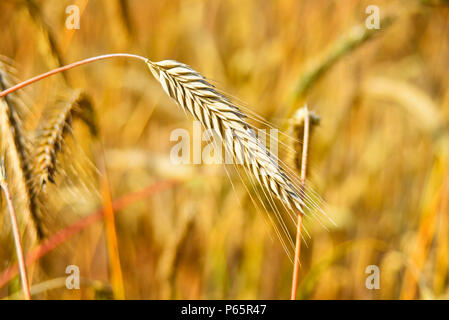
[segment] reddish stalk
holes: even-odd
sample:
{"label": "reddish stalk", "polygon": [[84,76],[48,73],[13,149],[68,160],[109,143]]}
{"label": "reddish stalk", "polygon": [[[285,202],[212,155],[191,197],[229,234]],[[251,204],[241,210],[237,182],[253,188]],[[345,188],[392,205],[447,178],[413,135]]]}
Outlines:
{"label": "reddish stalk", "polygon": [[103,208],[104,216],[103,218],[105,226],[106,236],[106,241],[108,253],[110,270],[111,281],[114,297],[117,300],[125,300],[125,293],[118,244],[117,234],[115,224],[115,216],[111,194],[110,185],[104,154],[103,146],[101,141],[98,141],[98,159],[97,161],[99,169],[102,174],[100,179],[101,181],[100,187],[103,200]]}
{"label": "reddish stalk", "polygon": [[17,218],[14,206],[12,201],[12,197],[7,184],[6,179],[6,172],[2,161],[0,172],[0,186],[3,191],[5,195],[11,222],[11,226],[15,244],[19,268],[20,277],[25,300],[31,300],[30,287],[26,270],[25,262],[21,240],[20,231],[18,225]]}
{"label": "reddish stalk", "polygon": [[[298,211],[297,224],[296,243],[295,250],[294,267],[293,272],[291,292],[291,300],[296,300],[297,289],[299,280],[300,257],[301,237],[302,230],[303,214]],[[309,141],[309,115],[308,110],[306,105],[305,108],[304,126],[303,143],[302,155],[301,168],[301,174],[300,178],[302,193],[305,192],[304,188],[306,176],[307,166],[308,145]]]}
{"label": "reddish stalk", "polygon": [[82,65],[101,60],[112,58],[121,57],[138,59],[146,62],[148,59],[139,55],[123,53],[118,53],[114,54],[109,54],[93,57],[72,63],[73,64],[66,65],[49,71],[29,79],[11,87],[1,92],[0,93],[0,98],[6,96],[6,95],[16,91],[33,83],[53,75]]}

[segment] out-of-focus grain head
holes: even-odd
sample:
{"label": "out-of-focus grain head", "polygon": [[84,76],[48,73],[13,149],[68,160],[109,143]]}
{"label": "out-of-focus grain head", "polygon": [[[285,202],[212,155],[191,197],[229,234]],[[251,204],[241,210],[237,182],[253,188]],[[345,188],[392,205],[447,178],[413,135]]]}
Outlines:
{"label": "out-of-focus grain head", "polygon": [[[0,99],[0,124],[2,135],[1,143],[4,150],[7,150],[8,161],[10,168],[14,175],[14,183],[19,194],[15,195],[24,205],[23,219],[28,227],[31,239],[43,236],[43,231],[41,225],[41,219],[37,202],[35,200],[32,182],[32,169],[30,163],[30,151],[31,147],[29,139],[22,125],[22,116],[27,110],[18,92],[6,96]],[[4,62],[6,58],[0,58],[0,90],[3,91],[14,84],[12,73],[14,68],[10,65],[11,61]]]}
{"label": "out-of-focus grain head", "polygon": [[81,120],[87,125],[93,136],[97,135],[97,128],[91,103],[87,95],[80,91],[75,91],[68,100],[60,104],[56,107],[49,111],[49,115],[42,120],[38,136],[36,140],[35,163],[34,167],[35,171],[35,177],[38,191],[44,188],[48,182],[55,182],[55,175],[58,170],[57,165],[57,159],[58,153],[63,152],[64,142],[65,136],[71,133],[73,120],[77,118]]}

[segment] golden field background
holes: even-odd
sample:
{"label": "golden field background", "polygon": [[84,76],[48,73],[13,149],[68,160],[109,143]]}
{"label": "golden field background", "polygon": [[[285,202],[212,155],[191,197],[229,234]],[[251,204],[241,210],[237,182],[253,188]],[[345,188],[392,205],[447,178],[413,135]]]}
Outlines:
{"label": "golden field background", "polygon": [[[154,60],[174,59],[191,65],[223,90],[245,102],[251,110],[283,129],[293,111],[305,104],[322,118],[312,137],[310,151],[309,182],[326,202],[325,212],[337,223],[323,226],[311,218],[305,222],[311,237],[302,249],[299,294],[300,299],[449,299],[449,134],[449,3],[445,1],[293,1],[192,1],[86,1],[6,1],[0,1],[0,54],[14,60],[17,78],[24,80],[58,66],[96,55],[118,52],[136,53]],[[173,166],[170,162],[170,132],[178,127],[192,131],[192,121],[169,99],[142,63],[118,58],[84,66],[36,83],[24,90],[30,111],[24,125],[31,134],[47,109],[62,97],[68,86],[85,90],[94,102],[100,131],[101,151],[82,125],[74,126],[71,153],[59,159],[66,167],[74,161],[73,186],[60,173],[55,185],[48,188],[47,218],[55,233],[108,204],[104,183],[107,176],[112,200],[152,185],[177,181],[115,212],[115,227],[96,221],[52,250],[28,270],[38,299],[288,299],[292,266],[262,211],[256,209],[238,176],[233,176],[234,191],[222,166]],[[0,220],[0,275],[16,262],[4,200]],[[65,289],[65,267],[78,265],[83,279],[80,291]],[[381,30],[368,31],[364,28],[368,4],[380,6]],[[77,3],[81,10],[80,30],[65,29],[66,6]],[[365,286],[367,265],[380,267],[380,290],[368,290]],[[16,298],[21,285],[17,276],[0,288],[0,298]],[[115,235],[119,247],[115,250],[110,237]],[[27,243],[27,252],[38,245]],[[103,152],[106,171],[101,168]]]}

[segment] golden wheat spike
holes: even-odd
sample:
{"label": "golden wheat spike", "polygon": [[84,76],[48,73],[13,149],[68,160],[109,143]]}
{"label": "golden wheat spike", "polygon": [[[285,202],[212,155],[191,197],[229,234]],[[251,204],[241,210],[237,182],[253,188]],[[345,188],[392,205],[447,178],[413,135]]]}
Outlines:
{"label": "golden wheat spike", "polygon": [[[245,119],[246,115],[225,96],[217,92],[214,87],[202,75],[185,64],[172,60],[168,60],[157,62],[152,62],[148,60],[147,64],[155,78],[160,82],[165,92],[176,101],[179,106],[190,113],[201,122],[204,127],[217,133],[225,146],[226,151],[230,153],[238,163],[243,163],[255,177],[259,183],[263,186],[291,210],[298,210],[303,213],[304,201],[290,179],[279,165],[276,158],[257,137],[254,131]],[[229,139],[229,131],[232,135]]]}

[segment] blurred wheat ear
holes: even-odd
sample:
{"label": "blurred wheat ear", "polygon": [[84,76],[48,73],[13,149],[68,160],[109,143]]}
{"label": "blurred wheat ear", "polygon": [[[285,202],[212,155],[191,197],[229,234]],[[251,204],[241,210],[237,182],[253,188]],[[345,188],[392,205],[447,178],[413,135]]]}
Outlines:
{"label": "blurred wheat ear", "polygon": [[48,182],[54,182],[54,178],[57,170],[57,154],[63,151],[64,141],[66,134],[71,133],[72,123],[74,118],[81,119],[89,128],[94,137],[97,133],[97,128],[93,114],[92,105],[88,97],[80,91],[75,91],[70,98],[58,107],[54,108],[46,118],[41,121],[41,127],[40,132],[35,142],[36,145],[34,157],[35,161],[34,168],[34,176],[36,187],[35,187],[38,192],[45,187]]}
{"label": "blurred wheat ear", "polygon": [[[319,123],[319,117],[314,113],[309,111],[307,105],[302,108],[298,109],[291,120],[294,136],[298,139],[294,141],[294,148],[297,150],[294,165],[300,174],[301,189],[304,192],[307,170],[309,146],[310,142],[310,137],[314,126]],[[300,252],[302,236],[303,213],[298,213],[297,222],[297,228],[295,250],[295,254],[291,292],[291,300],[296,300],[299,275],[300,261]],[[302,137],[302,147],[300,142]]]}
{"label": "blurred wheat ear", "polygon": [[[39,238],[43,236],[43,231],[39,223],[40,219],[38,211],[38,206],[32,184],[32,168],[30,164],[30,156],[31,144],[22,127],[22,121],[19,112],[27,109],[17,93],[0,98],[0,116],[1,138],[2,149],[7,150],[7,157],[10,168],[14,176],[14,182],[17,187],[18,194],[14,196],[21,199],[25,204],[24,212],[22,217],[24,224],[28,226],[28,230],[31,239]],[[10,66],[0,61],[0,90],[4,90],[10,87],[12,83],[10,72]]]}
{"label": "blurred wheat ear", "polygon": [[[57,155],[63,151],[64,139],[67,134],[71,132],[73,118],[81,119],[89,128],[94,137],[97,133],[94,114],[89,97],[80,91],[75,91],[68,100],[51,109],[49,115],[43,118],[39,125],[39,133],[36,138],[29,137],[27,133],[23,128],[21,116],[28,111],[17,91],[1,98],[0,103],[0,112],[1,140],[2,148],[7,151],[10,174],[14,177],[14,197],[18,202],[26,204],[22,216],[23,223],[27,226],[31,241],[44,238],[48,232],[42,212],[42,201],[40,201],[40,192],[48,182],[53,182],[57,169]],[[0,90],[4,91],[14,85],[10,73],[11,66],[0,61]]]}

